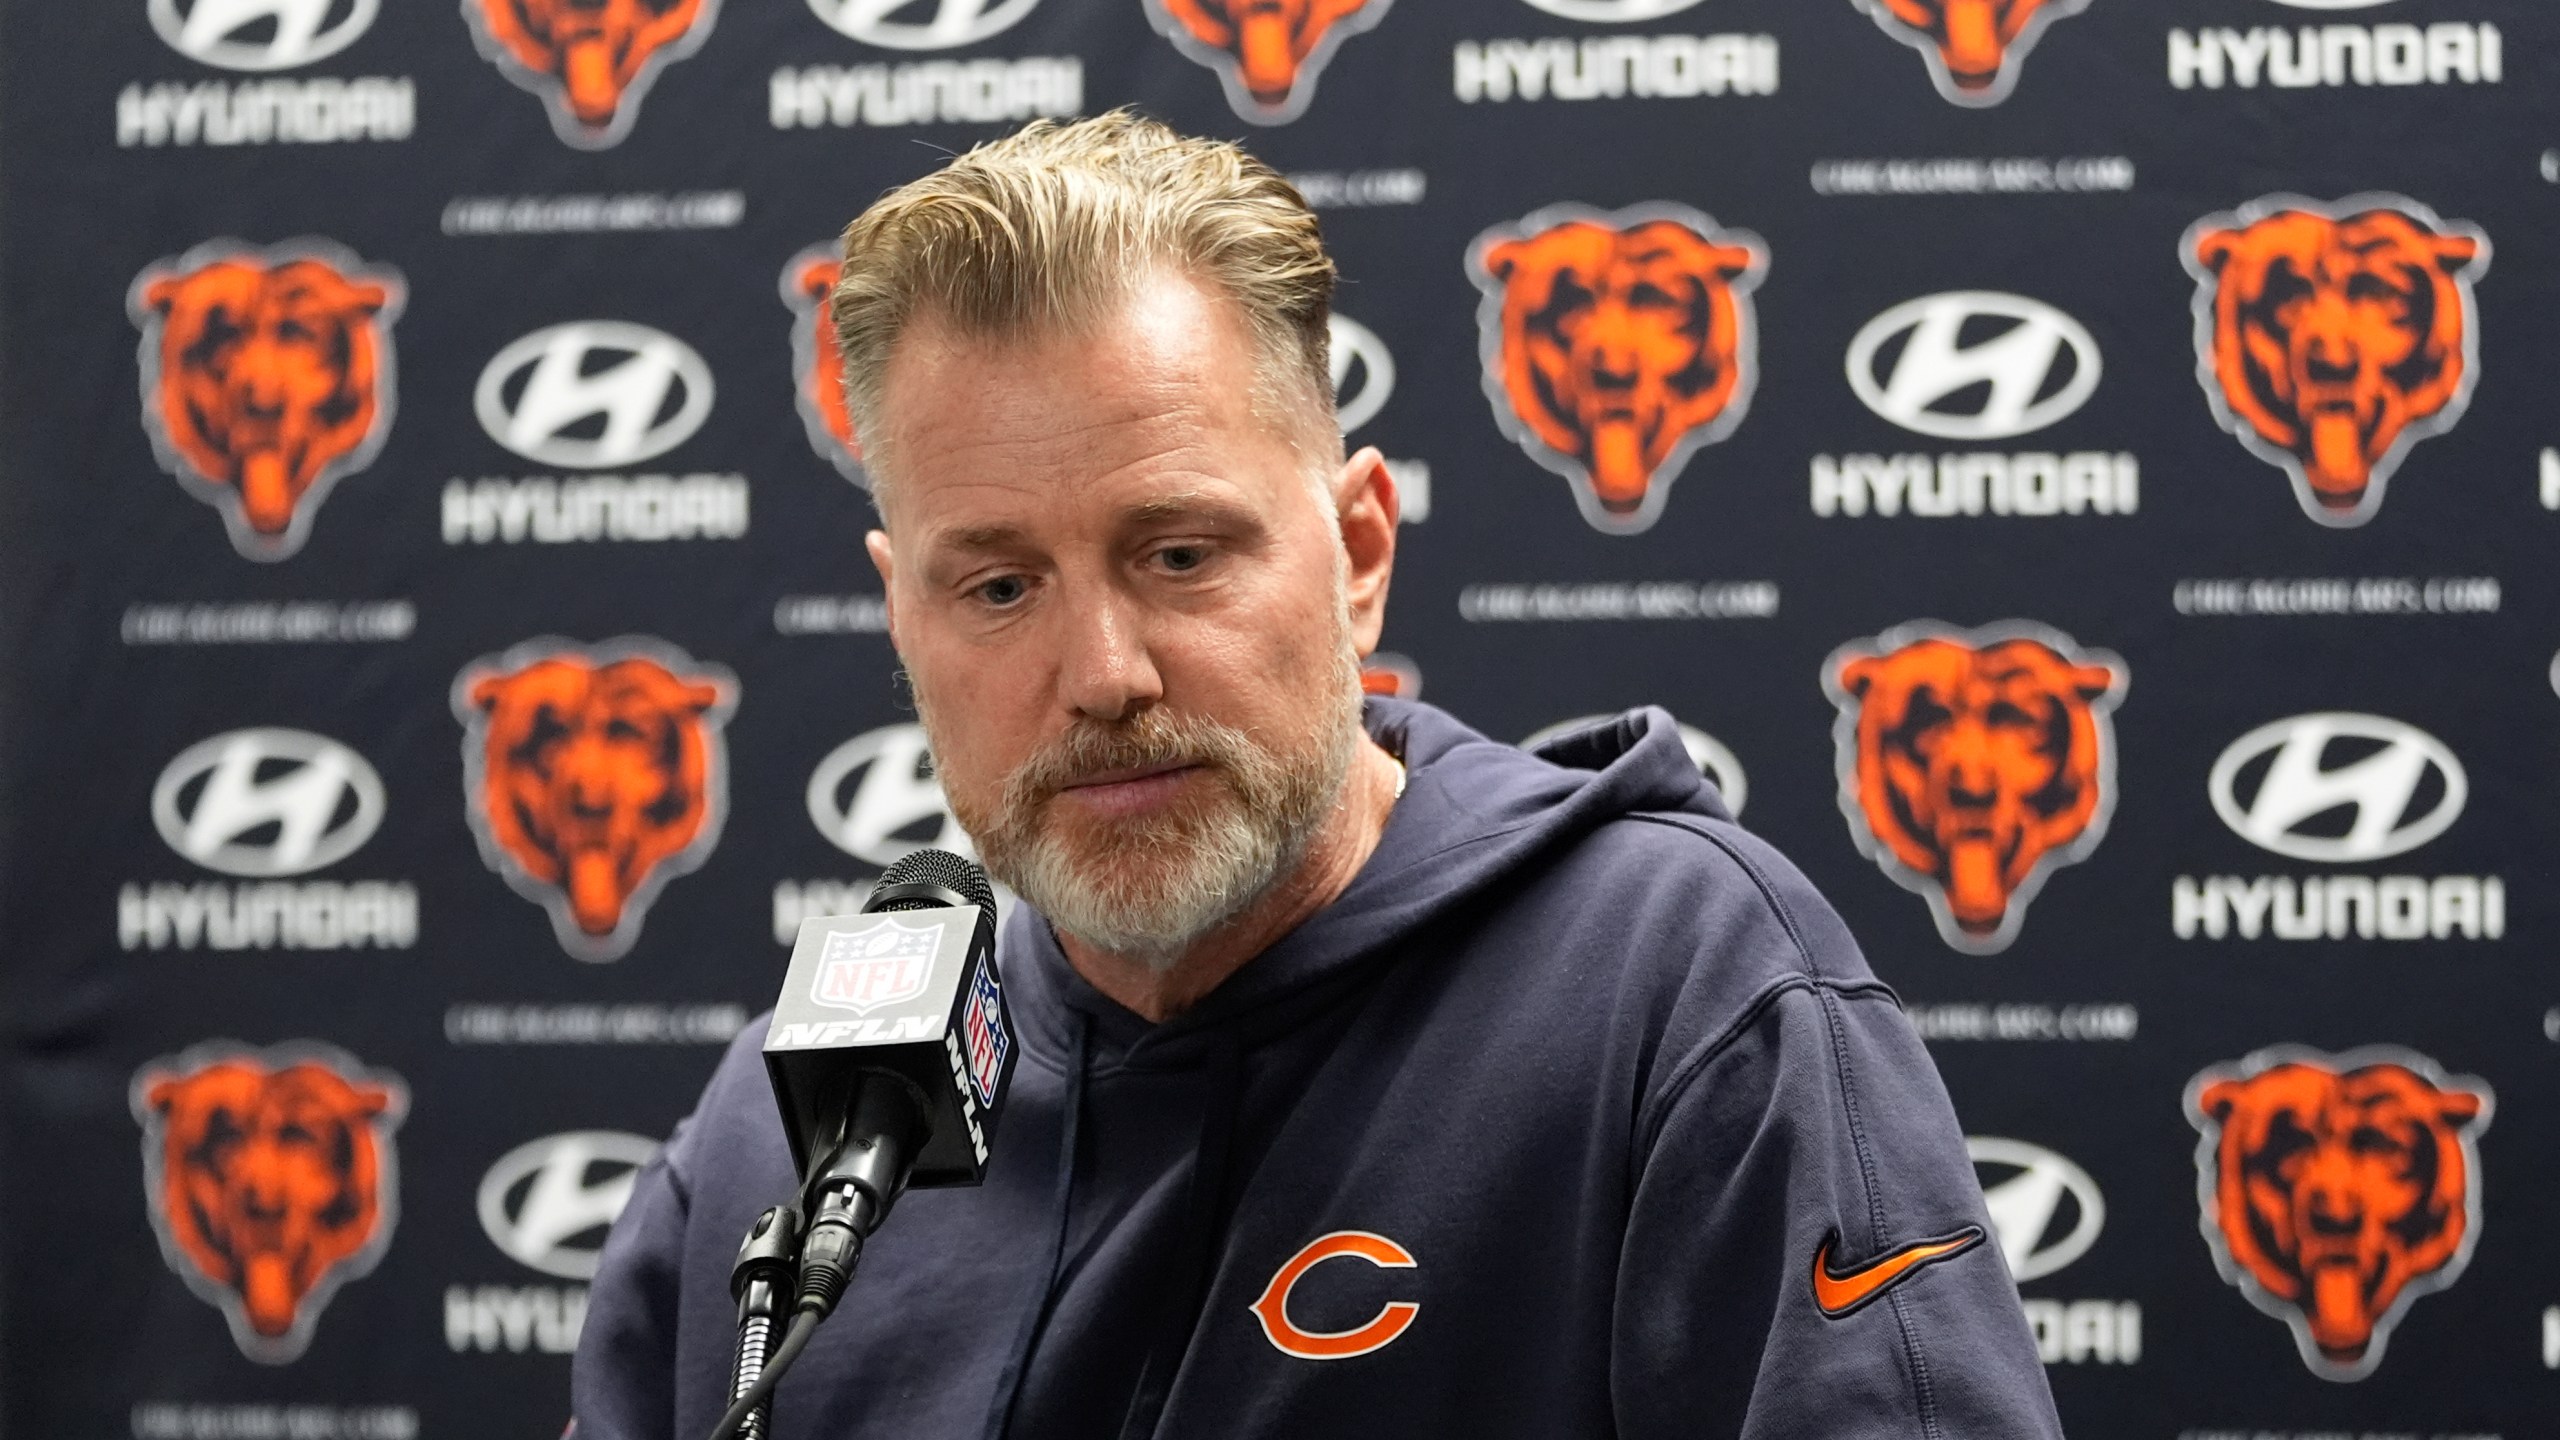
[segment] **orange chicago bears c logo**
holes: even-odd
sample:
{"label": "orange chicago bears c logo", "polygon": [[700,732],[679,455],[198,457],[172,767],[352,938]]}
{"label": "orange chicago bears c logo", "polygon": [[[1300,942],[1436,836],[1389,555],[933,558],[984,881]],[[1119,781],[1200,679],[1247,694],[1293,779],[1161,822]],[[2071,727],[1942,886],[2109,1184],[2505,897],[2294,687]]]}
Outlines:
{"label": "orange chicago bears c logo", "polygon": [[278,561],[302,548],[321,503],[337,481],[368,466],[388,436],[395,406],[391,325],[402,309],[406,288],[397,270],[366,265],[332,242],[309,238],[263,249],[217,240],[145,268],[129,288],[128,311],[142,332],[139,357],[143,422],[161,464],[193,494],[218,509],[238,553],[255,560]]}
{"label": "orange chicago bears c logo", "polygon": [[734,675],[654,640],[626,639],[588,648],[557,640],[536,640],[466,666],[453,687],[452,706],[463,723],[466,806],[484,861],[522,894],[546,906],[563,949],[583,961],[615,960],[635,944],[647,909],[667,880],[698,867],[715,846],[727,811],[724,726],[738,695]]}
{"label": "orange chicago bears c logo", "polygon": [[567,144],[580,149],[603,149],[619,143],[630,131],[645,93],[664,67],[697,51],[712,31],[720,0],[461,0],[477,49],[515,83],[544,100],[556,134]]}
{"label": "orange chicago bears c logo", "polygon": [[1747,412],[1758,369],[1751,293],[1768,268],[1766,247],[1751,233],[1720,228],[1709,216],[1683,206],[1656,203],[1607,214],[1576,205],[1553,206],[1481,234],[1470,247],[1467,268],[1482,293],[1479,315],[1483,384],[1503,432],[1539,463],[1569,479],[1588,523],[1610,533],[1638,533],[1658,520],[1672,484],[1694,450],[1727,436]]}
{"label": "orange chicago bears c logo", "polygon": [[1369,1320],[1348,1330],[1319,1332],[1301,1328],[1289,1315],[1290,1293],[1319,1263],[1339,1257],[1358,1258],[1383,1269],[1412,1269],[1419,1264],[1411,1253],[1391,1239],[1367,1231],[1337,1231],[1311,1241],[1280,1267],[1259,1297],[1249,1307],[1270,1343],[1287,1355],[1307,1360],[1340,1360],[1370,1353],[1396,1340],[1413,1322],[1422,1308],[1417,1302],[1395,1301],[1386,1304]]}
{"label": "orange chicago bears c logo", "polygon": [[2449,1077],[2425,1056],[2391,1047],[2370,1047],[2335,1056],[2296,1047],[2277,1047],[2198,1074],[2185,1092],[2188,1116],[2201,1134],[2197,1155],[2202,1230],[2222,1276],[2262,1310],[2289,1323],[2304,1363],[2323,1379],[2359,1381],[2378,1367],[2391,1332],[2416,1296],[2451,1286],[2468,1265],[2481,1225],[2480,1163],[2475,1141],[2494,1107],[2490,1087],[2472,1077]]}
{"label": "orange chicago bears c logo", "polygon": [[1839,648],[1825,661],[1822,683],[1840,713],[1835,728],[1841,806],[1859,849],[1899,883],[1926,898],[1945,943],[1969,953],[1995,953],[2013,942],[2032,898],[2052,869],[2083,859],[2104,835],[2117,790],[2111,716],[2130,679],[2122,661],[2043,626],[2017,621],[1968,632],[1920,621]]}
{"label": "orange chicago bears c logo", "polygon": [[396,1076],[367,1070],[334,1048],[306,1042],[258,1050],[219,1041],[143,1066],[132,1082],[129,1100],[144,1133],[143,1160],[150,1213],[167,1263],[198,1295],[220,1308],[242,1353],[259,1363],[286,1364],[306,1352],[319,1316],[339,1285],[369,1272],[389,1243],[397,1214],[396,1164],[391,1135],[406,1110],[407,1090]]}
{"label": "orange chicago bears c logo", "polygon": [[1997,105],[2012,93],[2026,55],[2052,21],[2083,11],[2089,0],[1853,0],[1887,32],[1923,53],[1938,92],[1950,102],[1975,108]]}
{"label": "orange chicago bears c logo", "polygon": [[841,261],[835,246],[831,242],[802,249],[783,269],[779,288],[783,299],[795,315],[793,334],[798,407],[813,449],[855,484],[868,487],[843,388],[842,363],[827,302],[839,273]]}
{"label": "orange chicago bears c logo", "polygon": [[1274,125],[1298,119],[1312,101],[1317,78],[1338,47],[1351,35],[1370,29],[1384,18],[1391,0],[1145,0],[1152,25],[1188,57],[1218,73],[1231,106],[1240,117],[1255,124]]}
{"label": "orange chicago bears c logo", "polygon": [[2489,261],[2489,240],[2474,226],[2441,220],[2429,208],[2400,196],[2367,194],[2327,204],[2287,195],[2271,196],[2197,222],[2181,240],[2181,257],[2199,286],[2193,306],[2199,381],[2221,424],[2255,454],[2287,471],[2306,515],[2329,526],[2363,525],[2382,503],[2385,484],[2416,440],[2449,430],[2467,407],[2478,373],[2478,325],[2472,285]]}

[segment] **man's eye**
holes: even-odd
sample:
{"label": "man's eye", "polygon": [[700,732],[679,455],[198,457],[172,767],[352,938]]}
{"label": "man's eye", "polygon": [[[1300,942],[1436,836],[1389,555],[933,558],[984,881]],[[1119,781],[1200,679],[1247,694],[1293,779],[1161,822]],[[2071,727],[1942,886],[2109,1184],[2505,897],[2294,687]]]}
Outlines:
{"label": "man's eye", "polygon": [[1000,607],[1009,606],[1019,601],[1027,592],[1027,584],[1021,576],[1001,576],[983,583],[975,589],[979,598],[989,604]]}
{"label": "man's eye", "polygon": [[1158,561],[1167,569],[1178,573],[1194,570],[1206,562],[1208,554],[1204,547],[1192,546],[1171,546],[1157,552]]}

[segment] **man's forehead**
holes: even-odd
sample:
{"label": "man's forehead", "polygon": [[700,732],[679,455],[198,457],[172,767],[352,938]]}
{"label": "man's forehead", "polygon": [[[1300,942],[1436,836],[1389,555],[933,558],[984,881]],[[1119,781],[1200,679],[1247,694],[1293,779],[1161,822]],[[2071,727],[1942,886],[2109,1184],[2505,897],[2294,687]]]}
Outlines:
{"label": "man's forehead", "polygon": [[1293,464],[1293,451],[1253,404],[1254,359],[1235,309],[1176,276],[1142,289],[1107,317],[1069,329],[1018,335],[971,335],[937,316],[922,318],[893,348],[881,414],[892,477],[882,492],[891,519],[961,538],[986,539],[989,526],[1106,512],[1138,520],[1189,504],[1246,502],[1263,487],[1264,471]]}

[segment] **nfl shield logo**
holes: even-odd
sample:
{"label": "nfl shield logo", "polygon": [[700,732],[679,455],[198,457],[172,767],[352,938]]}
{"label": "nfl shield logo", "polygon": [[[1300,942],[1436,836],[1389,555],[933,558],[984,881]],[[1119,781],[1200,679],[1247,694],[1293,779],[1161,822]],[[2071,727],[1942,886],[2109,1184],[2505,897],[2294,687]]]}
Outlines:
{"label": "nfl shield logo", "polygon": [[981,964],[975,974],[964,1016],[963,1031],[967,1049],[971,1085],[981,1106],[993,1106],[996,1090],[1010,1046],[1010,1038],[1006,1032],[999,989],[992,964]]}
{"label": "nfl shield logo", "polygon": [[945,928],[943,921],[911,928],[886,915],[871,925],[857,931],[828,933],[822,949],[810,998],[818,1005],[849,1010],[859,1014],[919,997],[928,988],[934,958],[940,948]]}

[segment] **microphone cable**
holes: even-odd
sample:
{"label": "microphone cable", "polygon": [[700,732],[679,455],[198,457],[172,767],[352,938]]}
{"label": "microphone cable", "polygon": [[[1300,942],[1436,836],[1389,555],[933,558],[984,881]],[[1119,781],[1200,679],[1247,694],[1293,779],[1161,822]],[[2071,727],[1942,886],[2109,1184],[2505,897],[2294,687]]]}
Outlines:
{"label": "microphone cable", "polygon": [[772,1394],[779,1381],[808,1346],[820,1324],[835,1310],[860,1260],[865,1237],[883,1215],[867,1190],[850,1181],[828,1186],[802,1244],[797,1301],[784,1337],[752,1384],[739,1393],[712,1432],[709,1440],[734,1440],[743,1425]]}

